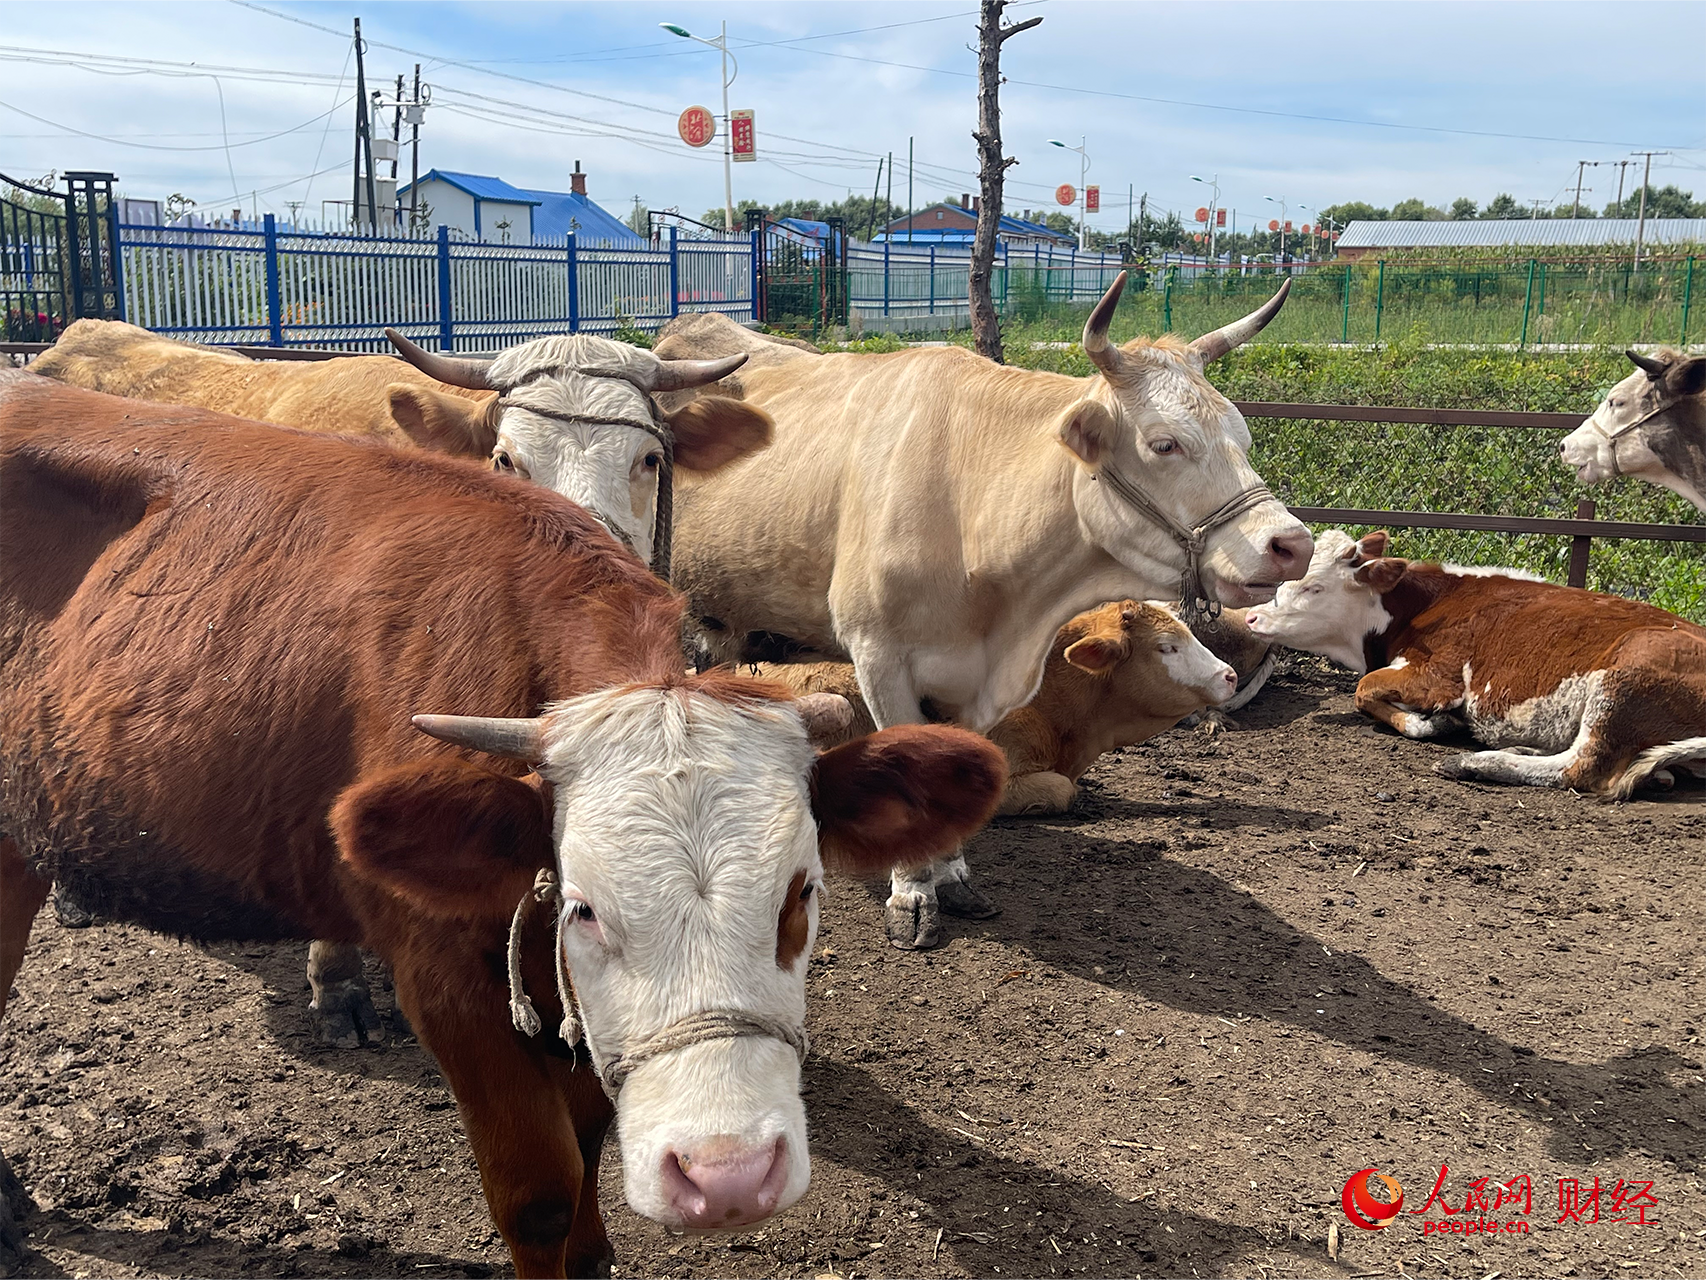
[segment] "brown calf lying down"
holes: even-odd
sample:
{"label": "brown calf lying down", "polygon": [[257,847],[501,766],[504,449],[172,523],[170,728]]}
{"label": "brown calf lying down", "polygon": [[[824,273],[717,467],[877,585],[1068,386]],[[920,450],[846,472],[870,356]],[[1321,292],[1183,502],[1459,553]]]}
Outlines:
{"label": "brown calf lying down", "polygon": [[[1000,720],[988,735],[1007,757],[1010,778],[998,811],[1003,814],[1067,812],[1077,794],[1076,782],[1102,753],[1146,740],[1170,728],[1192,712],[1226,703],[1236,692],[1236,672],[1206,649],[1166,606],[1130,600],[1110,603],[1076,616],[1056,635],[1037,695],[1030,703]],[[851,663],[759,664],[757,673],[804,693],[825,692],[843,695],[854,705],[854,719],[847,736],[870,733],[875,727],[861,697]]]}
{"label": "brown calf lying down", "polygon": [[1389,536],[1382,530],[1355,542],[1341,530],[1321,534],[1306,578],[1282,587],[1274,603],[1250,610],[1249,626],[1260,637],[1332,658],[1365,674],[1355,693],[1358,708],[1410,738],[1426,739],[1465,729],[1494,750],[1464,755],[1439,770],[1460,779],[1572,788],[1624,800],[1643,782],[1672,783],[1670,768],[1706,766],[1706,629],[1645,603],[1539,581],[1513,570],[1469,568],[1385,557]]}
{"label": "brown calf lying down", "polygon": [[487,458],[495,445],[499,412],[496,392],[466,390],[437,381],[397,357],[355,356],[317,361],[253,361],[232,352],[178,342],[122,322],[85,319],[74,322],[29,370],[84,389],[157,402],[189,405],[315,432],[370,435],[404,447],[417,446],[451,454]]}
{"label": "brown calf lying down", "polygon": [[541,487],[437,457],[82,391],[25,372],[0,375],[0,1011],[23,960],[32,921],[56,879],[101,915],[198,940],[312,938],[368,946],[393,968],[398,1001],[455,1095],[490,1210],[522,1277],[596,1273],[610,1257],[595,1185],[605,1129],[618,1124],[628,1203],[673,1229],[736,1227],[778,1212],[803,1194],[810,1172],[799,1080],[807,970],[825,864],[866,875],[890,870],[896,849],[926,857],[967,837],[994,811],[1006,775],[999,751],[978,736],[947,726],[901,726],[817,755],[808,734],[837,699],[797,699],[772,684],[680,673],[682,601],[578,507]]}

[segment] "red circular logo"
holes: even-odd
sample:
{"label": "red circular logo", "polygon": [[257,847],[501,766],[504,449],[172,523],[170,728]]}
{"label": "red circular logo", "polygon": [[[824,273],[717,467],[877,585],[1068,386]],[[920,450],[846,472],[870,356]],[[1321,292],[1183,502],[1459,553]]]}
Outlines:
{"label": "red circular logo", "polygon": [[1070,184],[1062,184],[1056,190],[1055,195],[1058,205],[1069,206],[1076,202],[1077,194],[1076,189]]}
{"label": "red circular logo", "polygon": [[691,106],[683,111],[678,119],[678,132],[683,141],[689,146],[697,148],[705,146],[714,139],[716,132],[715,118],[709,110],[701,106]]}
{"label": "red circular logo", "polygon": [[[1372,1167],[1354,1173],[1344,1185],[1342,1193],[1342,1206],[1349,1221],[1361,1229],[1375,1231],[1390,1225],[1401,1209],[1403,1202],[1403,1189],[1396,1180],[1380,1173]],[[1371,1176],[1383,1182],[1393,1198],[1389,1204],[1374,1199],[1368,1188],[1368,1180]]]}
{"label": "red circular logo", "polygon": [[1280,229],[1280,225],[1278,219],[1271,219],[1268,225],[1269,232],[1276,232]]}
{"label": "red circular logo", "polygon": [[1209,219],[1209,211],[1207,207],[1198,207],[1195,212],[1195,221],[1202,223],[1206,223]]}

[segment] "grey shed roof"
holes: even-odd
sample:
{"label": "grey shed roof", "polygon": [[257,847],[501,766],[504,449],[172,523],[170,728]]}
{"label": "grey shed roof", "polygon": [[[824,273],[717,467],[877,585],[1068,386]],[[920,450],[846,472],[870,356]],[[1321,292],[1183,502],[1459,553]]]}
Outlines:
{"label": "grey shed roof", "polygon": [[[1636,219],[1527,219],[1493,220],[1468,219],[1437,221],[1407,220],[1370,221],[1353,219],[1345,228],[1336,246],[1340,249],[1436,247],[1555,246],[1588,246],[1635,243],[1638,223]],[[1644,240],[1648,245],[1706,243],[1706,219],[1648,218],[1645,225]]]}

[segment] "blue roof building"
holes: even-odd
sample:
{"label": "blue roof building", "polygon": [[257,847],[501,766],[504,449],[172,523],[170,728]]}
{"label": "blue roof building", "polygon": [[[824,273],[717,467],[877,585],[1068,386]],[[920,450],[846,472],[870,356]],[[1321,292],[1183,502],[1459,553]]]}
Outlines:
{"label": "blue roof building", "polygon": [[[582,242],[638,246],[644,241],[620,220],[591,201],[586,192],[586,177],[577,161],[569,193],[519,188],[496,177],[433,169],[419,180],[420,197],[432,208],[431,224],[447,225],[474,239],[492,243],[530,244],[539,241],[557,241],[572,233]],[[399,193],[405,209],[408,205],[409,186],[405,185]]]}

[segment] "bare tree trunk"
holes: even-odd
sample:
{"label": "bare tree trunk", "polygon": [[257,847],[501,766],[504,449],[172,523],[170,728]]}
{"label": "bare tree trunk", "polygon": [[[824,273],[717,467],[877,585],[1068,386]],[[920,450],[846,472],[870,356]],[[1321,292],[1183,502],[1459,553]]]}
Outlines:
{"label": "bare tree trunk", "polygon": [[978,146],[981,190],[970,272],[969,308],[977,352],[1000,364],[1003,359],[1002,340],[991,292],[991,280],[1003,199],[1004,171],[1018,160],[1002,157],[999,99],[1001,45],[1011,36],[1041,24],[1041,16],[1004,28],[999,20],[1008,0],[981,0],[979,35],[979,123],[973,136]]}

